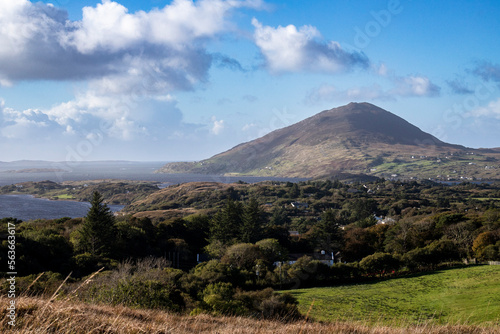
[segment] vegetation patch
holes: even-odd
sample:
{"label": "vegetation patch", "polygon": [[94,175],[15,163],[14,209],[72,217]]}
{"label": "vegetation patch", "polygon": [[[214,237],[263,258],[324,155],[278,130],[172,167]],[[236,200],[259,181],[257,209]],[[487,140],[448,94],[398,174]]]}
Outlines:
{"label": "vegetation patch", "polygon": [[68,200],[75,199],[75,196],[70,194],[62,194],[54,196],[54,198],[59,199]]}
{"label": "vegetation patch", "polygon": [[500,266],[476,266],[464,268],[445,270],[408,277],[361,284],[322,288],[301,289],[288,291],[299,300],[299,310],[306,314],[313,303],[309,316],[317,320],[332,322],[343,321],[361,322],[382,325],[391,325],[416,324],[429,321],[438,324],[480,324],[494,326],[500,325]]}

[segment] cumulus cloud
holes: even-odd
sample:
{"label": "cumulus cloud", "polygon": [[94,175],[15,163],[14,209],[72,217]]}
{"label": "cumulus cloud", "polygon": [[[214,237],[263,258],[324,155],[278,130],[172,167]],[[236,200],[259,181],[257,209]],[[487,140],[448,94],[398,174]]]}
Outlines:
{"label": "cumulus cloud", "polygon": [[166,150],[165,142],[178,142],[171,150],[177,150],[193,139],[220,133],[224,128],[224,120],[215,120],[207,125],[186,123],[171,92],[195,89],[197,84],[208,80],[208,71],[212,65],[243,71],[238,61],[222,54],[212,54],[206,49],[209,41],[235,29],[230,19],[231,13],[238,8],[262,9],[266,5],[260,0],[174,0],[162,8],[131,13],[127,8],[115,1],[105,0],[95,6],[83,8],[82,20],[70,21],[67,12],[49,4],[24,0],[0,1],[0,85],[9,86],[19,81],[36,80],[86,80],[85,91],[77,92],[73,100],[61,103],[45,110],[32,109],[19,111],[0,105],[0,133],[2,150],[6,152],[24,143],[28,148],[43,144],[63,152],[67,145],[76,150],[81,143],[102,141],[126,149],[132,145],[156,145],[159,150]]}
{"label": "cumulus cloud", "polygon": [[212,125],[211,132],[213,134],[218,135],[223,131],[225,127],[224,120],[217,120],[215,116],[213,116],[212,119],[213,127]]}
{"label": "cumulus cloud", "polygon": [[165,133],[183,126],[182,113],[177,107],[177,101],[170,95],[163,96],[154,99],[133,95],[103,95],[95,91],[90,90],[77,96],[74,100],[57,105],[50,109],[43,111],[47,116],[65,129],[66,133],[75,133],[82,137],[93,131],[103,132],[108,137],[128,141],[149,138],[165,137]]}
{"label": "cumulus cloud", "polygon": [[16,139],[37,138],[37,140],[41,141],[49,139],[54,136],[54,132],[59,126],[56,122],[50,119],[43,111],[34,109],[28,109],[24,111],[18,111],[11,108],[2,107],[0,110],[0,137],[8,139]]}
{"label": "cumulus cloud", "polygon": [[213,134],[220,134],[224,127],[224,121],[215,119],[208,124],[200,124],[186,123],[175,98],[124,100],[101,96],[88,92],[79,96],[75,100],[60,104],[50,109],[44,110],[31,109],[20,111],[4,106],[0,108],[0,147],[3,159],[8,159],[9,155],[19,157],[20,149],[32,159],[81,161],[85,160],[114,158],[143,159],[168,159],[175,154],[179,157],[187,153],[189,145],[209,145],[208,137]]}
{"label": "cumulus cloud", "polygon": [[196,2],[189,0],[176,0],[161,9],[154,9],[148,12],[140,11],[129,14],[128,9],[115,1],[105,0],[93,7],[84,7],[81,21],[69,21],[67,12],[49,4],[35,3],[25,0],[0,1],[0,84],[7,85],[19,80],[63,80],[112,78],[121,80],[129,78],[133,81],[149,69],[161,89],[190,89],[194,83],[204,80],[213,59],[205,49],[205,41],[231,28],[228,20],[231,10],[242,7],[259,8],[264,5],[259,0],[201,0]]}
{"label": "cumulus cloud", "polygon": [[466,116],[480,118],[493,118],[497,120],[500,120],[500,98],[495,101],[492,101],[486,106],[478,108],[469,112],[468,112]]}
{"label": "cumulus cloud", "polygon": [[255,17],[251,22],[255,28],[254,35],[255,42],[264,56],[267,68],[271,71],[276,73],[285,72],[307,71],[326,72],[333,73],[348,70],[354,67],[368,68],[369,64],[369,60],[363,53],[357,52],[349,52],[343,49],[339,43],[332,41],[326,42],[321,39],[321,35],[315,27],[307,25],[299,28],[293,25],[289,25],[285,27],[279,26],[276,28],[262,25]]}
{"label": "cumulus cloud", "polygon": [[406,76],[408,77],[395,78],[396,86],[392,93],[397,95],[406,96],[412,96],[427,97],[438,96],[440,92],[440,87],[432,83],[429,78],[422,76]]}

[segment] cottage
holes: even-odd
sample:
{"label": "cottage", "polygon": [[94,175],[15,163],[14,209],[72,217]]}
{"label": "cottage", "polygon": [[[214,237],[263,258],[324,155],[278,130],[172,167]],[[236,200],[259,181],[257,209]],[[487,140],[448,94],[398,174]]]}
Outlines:
{"label": "cottage", "polygon": [[297,202],[291,202],[291,206],[295,208],[308,208],[308,204],[307,203]]}

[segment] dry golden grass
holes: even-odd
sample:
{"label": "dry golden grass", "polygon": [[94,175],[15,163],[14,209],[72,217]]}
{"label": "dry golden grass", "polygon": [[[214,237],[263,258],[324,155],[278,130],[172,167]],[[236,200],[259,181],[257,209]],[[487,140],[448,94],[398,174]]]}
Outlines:
{"label": "dry golden grass", "polygon": [[17,316],[15,329],[8,324],[7,311],[7,306],[10,300],[4,295],[0,300],[0,332],[5,333],[156,333],[217,333],[221,334],[248,333],[275,333],[280,334],[305,333],[366,333],[379,334],[386,333],[390,334],[403,333],[433,334],[456,333],[482,334],[491,333],[500,334],[500,328],[455,325],[438,326],[425,323],[418,325],[411,325],[396,327],[373,327],[358,323],[316,323],[301,321],[290,323],[285,323],[277,321],[268,321],[237,317],[217,317],[206,315],[188,316],[169,313],[159,310],[149,310],[135,309],[119,306],[98,305],[88,304],[76,301],[60,300],[51,301],[47,298],[31,297],[18,297],[16,301],[17,305]]}

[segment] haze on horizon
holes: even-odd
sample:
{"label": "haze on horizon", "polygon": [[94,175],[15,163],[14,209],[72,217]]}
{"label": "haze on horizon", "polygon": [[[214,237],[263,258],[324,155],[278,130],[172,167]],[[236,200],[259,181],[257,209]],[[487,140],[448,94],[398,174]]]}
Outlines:
{"label": "haze on horizon", "polygon": [[352,102],[369,102],[395,114],[444,141],[469,147],[500,147],[500,46],[498,39],[500,28],[500,2],[380,0],[346,1],[319,0],[312,2],[276,0],[147,0],[143,1],[121,0],[46,1],[0,0],[0,161],[28,160],[77,161],[113,160],[160,161],[200,160],[326,110]]}

